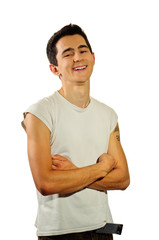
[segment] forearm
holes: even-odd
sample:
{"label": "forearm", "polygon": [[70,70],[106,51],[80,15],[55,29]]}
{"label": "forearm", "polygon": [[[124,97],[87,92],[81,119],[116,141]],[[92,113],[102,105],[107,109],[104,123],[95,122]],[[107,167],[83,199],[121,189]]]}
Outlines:
{"label": "forearm", "polygon": [[40,192],[44,195],[48,195],[58,193],[63,194],[72,193],[80,190],[86,187],[91,184],[95,181],[102,177],[103,177],[107,174],[103,170],[100,163],[99,164],[95,164],[87,167],[79,168],[71,170],[50,170],[45,178],[46,179],[40,182],[44,182],[43,183],[39,188]]}
{"label": "forearm", "polygon": [[88,186],[88,188],[97,190],[101,191],[112,190],[123,190],[127,188],[130,182],[129,174],[125,173],[122,169],[118,168],[114,169],[110,172],[105,177],[100,180],[98,180]]}
{"label": "forearm", "polygon": [[113,171],[110,171],[108,175],[107,175],[102,179],[98,181],[95,182],[89,186],[89,188],[102,191],[111,190],[123,190],[127,188],[129,186],[130,182],[129,172],[127,162],[126,157],[121,145],[120,141],[120,137],[119,128],[118,124],[117,124],[114,130],[111,134],[109,139],[108,154],[109,155],[113,157],[116,161],[117,163],[114,169],[111,170]]}

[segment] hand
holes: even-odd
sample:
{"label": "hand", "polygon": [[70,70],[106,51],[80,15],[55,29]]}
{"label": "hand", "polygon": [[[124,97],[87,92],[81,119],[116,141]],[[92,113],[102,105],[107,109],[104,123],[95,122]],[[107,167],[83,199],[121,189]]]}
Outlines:
{"label": "hand", "polygon": [[56,154],[57,155],[53,155],[52,158],[52,166],[53,170],[68,170],[75,169],[77,168],[71,161],[64,157],[60,155]]}
{"label": "hand", "polygon": [[106,153],[102,154],[98,159],[98,162],[103,164],[106,171],[106,173],[109,173],[114,167],[115,169],[115,167],[117,163],[114,158],[110,155]]}

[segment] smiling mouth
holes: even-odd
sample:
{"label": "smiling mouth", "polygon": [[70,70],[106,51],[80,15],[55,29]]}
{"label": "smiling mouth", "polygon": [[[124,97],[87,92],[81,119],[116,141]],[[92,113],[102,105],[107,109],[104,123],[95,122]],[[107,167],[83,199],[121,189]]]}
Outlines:
{"label": "smiling mouth", "polygon": [[73,68],[74,71],[78,71],[85,70],[87,67],[87,65],[83,65],[85,66],[80,66]]}

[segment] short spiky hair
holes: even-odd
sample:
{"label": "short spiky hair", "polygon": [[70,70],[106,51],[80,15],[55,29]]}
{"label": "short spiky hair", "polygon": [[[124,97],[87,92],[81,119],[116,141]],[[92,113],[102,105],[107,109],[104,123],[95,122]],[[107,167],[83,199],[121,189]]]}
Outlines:
{"label": "short spiky hair", "polygon": [[73,35],[78,34],[82,36],[85,40],[87,45],[88,45],[90,51],[92,54],[92,49],[90,44],[85,33],[84,32],[78,25],[70,24],[68,25],[67,25],[61,29],[52,36],[48,42],[46,52],[47,50],[47,55],[50,63],[56,66],[58,66],[58,63],[56,58],[57,52],[56,44],[58,41],[60,39],[65,36],[69,35]]}

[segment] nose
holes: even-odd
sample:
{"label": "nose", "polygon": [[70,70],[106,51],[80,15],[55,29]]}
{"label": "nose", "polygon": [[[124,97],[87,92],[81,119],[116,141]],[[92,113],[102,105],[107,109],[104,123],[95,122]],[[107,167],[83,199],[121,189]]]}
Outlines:
{"label": "nose", "polygon": [[78,54],[77,51],[74,55],[73,62],[75,63],[80,61],[81,60],[81,56],[79,52]]}

